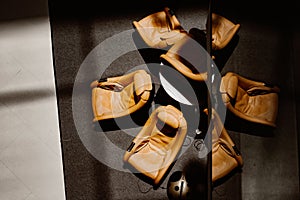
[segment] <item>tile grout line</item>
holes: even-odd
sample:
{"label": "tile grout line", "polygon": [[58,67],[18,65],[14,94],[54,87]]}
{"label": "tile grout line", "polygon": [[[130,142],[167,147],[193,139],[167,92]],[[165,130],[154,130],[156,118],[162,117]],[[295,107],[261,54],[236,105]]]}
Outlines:
{"label": "tile grout line", "polygon": [[28,193],[32,193],[32,191],[19,177],[9,168],[8,167],[0,158],[1,165],[2,163],[4,167],[5,166],[7,170],[9,170],[14,176],[17,180],[21,182],[24,187],[30,192]]}
{"label": "tile grout line", "polygon": [[[34,129],[31,124],[26,121],[23,117],[19,117],[15,111],[13,111],[13,110],[9,108],[10,107],[6,105],[4,101],[4,104],[2,101],[2,105],[3,103],[10,111],[11,112],[15,114],[21,119],[19,120],[23,120],[21,121],[30,128],[31,131],[32,129],[32,132],[36,132],[37,130]],[[60,157],[61,159],[61,155],[58,155],[57,152],[54,151],[40,136],[36,136],[35,138],[36,138],[44,144],[54,155]],[[13,140],[15,141],[17,138],[18,137],[21,135],[19,133],[18,136]],[[58,141],[59,143],[60,146],[60,141]],[[12,144],[13,142],[9,143]],[[61,151],[61,149],[58,150]],[[1,151],[0,154],[2,153]],[[52,132],[51,130],[50,132]],[[33,136],[35,136],[34,134]]]}

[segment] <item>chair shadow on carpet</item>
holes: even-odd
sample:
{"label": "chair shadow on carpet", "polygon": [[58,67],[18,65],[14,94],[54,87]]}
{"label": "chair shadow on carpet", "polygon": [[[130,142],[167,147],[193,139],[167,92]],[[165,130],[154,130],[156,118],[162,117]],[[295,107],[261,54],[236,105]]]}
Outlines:
{"label": "chair shadow on carpet", "polygon": [[126,116],[115,118],[102,120],[95,122],[94,126],[94,130],[103,132],[102,131],[106,132],[109,131],[113,131],[125,129],[136,128],[144,125],[149,117],[150,115],[149,111],[151,107],[151,102],[148,102],[148,103],[137,111]]}
{"label": "chair shadow on carpet", "polygon": [[236,168],[234,169],[230,172],[228,174],[212,183],[212,187],[215,188],[219,186],[220,186],[226,182],[230,179],[241,174],[243,170],[241,169],[243,168]]}
{"label": "chair shadow on carpet", "polygon": [[227,111],[226,116],[226,118],[224,124],[228,130],[234,131],[251,135],[263,137],[273,137],[274,135],[274,130],[275,128],[273,127],[261,124],[248,121],[245,120],[236,116],[232,113],[229,111]]}
{"label": "chair shadow on carpet", "polygon": [[133,167],[129,164],[128,163],[124,163],[123,167],[125,168],[123,169],[127,169],[132,172],[132,174],[136,176],[137,178],[150,185],[151,185],[154,190],[156,190],[160,188],[162,183],[164,182],[171,171],[174,165],[175,165],[176,159],[175,160],[175,161],[170,164],[172,165],[170,165],[158,184],[154,184],[152,179],[148,177],[144,174],[140,172],[139,172]]}
{"label": "chair shadow on carpet", "polygon": [[215,51],[212,52],[212,55],[216,57],[215,58],[214,61],[219,70],[219,71],[223,71],[222,70],[230,57],[237,46],[239,41],[239,35],[235,34],[232,39],[223,49]]}

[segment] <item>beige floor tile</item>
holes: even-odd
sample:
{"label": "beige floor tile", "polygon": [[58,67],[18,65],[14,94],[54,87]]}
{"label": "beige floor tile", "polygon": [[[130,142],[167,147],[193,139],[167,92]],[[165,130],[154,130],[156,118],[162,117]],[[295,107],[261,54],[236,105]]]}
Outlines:
{"label": "beige floor tile", "polygon": [[5,165],[11,171],[32,191],[34,195],[40,197],[40,199],[63,199],[63,184],[61,158],[52,151],[44,144],[32,134],[22,134],[8,147],[0,154],[0,159]]}
{"label": "beige floor tile", "polygon": [[21,200],[26,198],[31,192],[10,170],[1,162],[0,163],[0,199],[3,200]]}
{"label": "beige floor tile", "polygon": [[1,103],[0,104],[0,117],[1,115],[0,125],[1,129],[0,134],[0,152],[1,152],[6,148],[16,139],[19,134],[21,134],[23,129],[21,119],[12,112],[11,111],[8,107]]}
{"label": "beige floor tile", "polygon": [[35,195],[31,193],[25,200],[39,200],[39,198],[35,196]]}
{"label": "beige floor tile", "polygon": [[0,23],[0,67],[1,71],[0,80],[0,113],[2,117],[0,123],[2,130],[0,134],[0,199],[7,200],[13,199],[14,200],[65,200],[61,150],[59,135],[57,109],[54,80],[49,22],[47,17],[21,20],[14,20]]}

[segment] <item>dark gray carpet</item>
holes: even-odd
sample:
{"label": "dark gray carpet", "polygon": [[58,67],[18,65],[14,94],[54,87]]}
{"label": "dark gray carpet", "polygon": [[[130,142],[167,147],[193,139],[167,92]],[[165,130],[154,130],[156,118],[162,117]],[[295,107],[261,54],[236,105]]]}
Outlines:
{"label": "dark gray carpet", "polygon": [[[155,11],[160,10],[166,5],[174,9],[181,23],[186,30],[193,28],[205,29],[207,10],[207,4],[196,1],[150,1],[110,2],[105,6],[95,1],[86,1],[78,2],[49,0],[49,6],[57,93],[61,135],[66,196],[68,200],[82,199],[133,200],[147,199],[158,200],[168,199],[165,187],[169,177],[174,171],[185,169],[195,176],[202,180],[206,175],[201,173],[206,170],[202,164],[208,160],[197,160],[198,152],[193,147],[189,136],[185,142],[183,154],[172,167],[159,188],[154,188],[134,174],[122,168],[122,156],[135,134],[139,131],[141,127],[128,127],[121,130],[113,130],[112,124],[108,126],[108,131],[102,132],[92,122],[92,117],[89,85],[91,81],[104,77],[119,75],[135,67],[145,67],[145,57],[138,51],[127,51],[131,46],[127,46],[129,41],[116,38],[121,45],[115,46],[105,40],[132,28],[132,21],[137,20]],[[266,82],[277,85],[281,88],[279,103],[279,109],[276,129],[270,129],[241,121],[228,113],[225,126],[242,153],[244,164],[242,171],[235,171],[221,183],[199,195],[199,199],[268,199],[299,199],[299,162],[298,158],[299,126],[297,121],[299,106],[299,87],[296,82],[299,78],[298,60],[299,46],[298,34],[300,29],[295,28],[294,11],[292,2],[277,3],[273,2],[271,7],[258,1],[241,2],[237,1],[213,1],[212,10],[241,25],[241,29],[227,49],[218,53],[219,57],[217,64],[222,74],[231,71],[252,79]],[[116,58],[112,55],[119,51],[125,53]],[[102,41],[105,49],[95,49]],[[124,38],[127,39],[131,36],[125,34]],[[108,62],[110,67],[104,69]],[[208,193],[212,192],[212,198]]]}

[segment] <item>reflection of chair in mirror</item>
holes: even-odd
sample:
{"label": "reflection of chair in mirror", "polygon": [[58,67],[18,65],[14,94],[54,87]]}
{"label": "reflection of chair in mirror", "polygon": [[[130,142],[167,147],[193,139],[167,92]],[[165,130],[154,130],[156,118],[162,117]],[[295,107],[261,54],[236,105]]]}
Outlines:
{"label": "reflection of chair in mirror", "polygon": [[138,21],[133,21],[134,26],[141,37],[148,46],[154,48],[164,48],[172,45],[182,38],[187,32],[181,27],[180,23],[176,17],[173,11],[167,7],[163,11],[157,12],[149,15]]}
{"label": "reflection of chair in mirror", "polygon": [[163,64],[170,65],[173,67],[185,76],[193,80],[198,81],[205,81],[207,78],[207,59],[210,59],[208,54],[207,54],[205,49],[196,41],[187,35],[186,35],[169,49],[166,54],[162,54],[160,57]]}
{"label": "reflection of chair in mirror", "polygon": [[142,129],[136,136],[127,150],[123,158],[125,163],[129,164],[136,169],[136,170],[152,180],[154,185],[159,184],[166,172],[177,157],[185,139],[187,131],[187,123],[181,111],[171,105],[161,106],[153,111]]}
{"label": "reflection of chair in mirror", "polygon": [[235,24],[226,18],[222,16],[215,13],[212,13],[212,49],[214,50],[218,50],[222,49],[230,42],[233,37],[238,31],[240,28],[240,24]]}
{"label": "reflection of chair in mirror", "polygon": [[222,96],[223,101],[230,112],[243,119],[252,122],[270,126],[272,127],[276,127],[276,120],[278,109],[278,96],[279,88],[276,86],[271,86],[265,83],[256,81],[250,80],[235,73],[229,72],[224,76],[222,77],[220,89]]}
{"label": "reflection of chair in mirror", "polygon": [[[212,138],[212,181],[213,183],[225,177],[231,173],[235,169],[243,166],[243,160],[241,154],[229,135],[222,122],[218,113],[213,109],[212,110],[211,119],[213,123]],[[206,108],[205,111],[208,115],[208,111]]]}
{"label": "reflection of chair in mirror", "polygon": [[149,100],[151,95],[152,87],[152,83],[151,76],[144,70],[139,70],[120,76],[107,78],[103,80],[95,81],[91,83],[92,93],[92,105],[94,116],[93,122],[95,122],[100,120],[109,119],[125,116],[135,112],[143,107]]}

